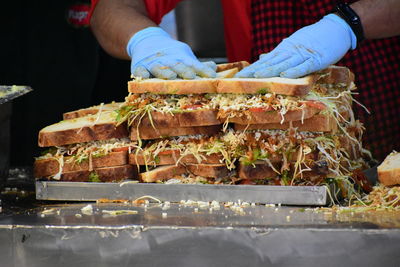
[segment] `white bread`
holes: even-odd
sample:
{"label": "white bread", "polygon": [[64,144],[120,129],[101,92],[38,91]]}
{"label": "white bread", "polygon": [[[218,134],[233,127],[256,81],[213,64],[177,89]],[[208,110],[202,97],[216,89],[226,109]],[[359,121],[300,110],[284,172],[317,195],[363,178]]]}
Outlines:
{"label": "white bread", "polygon": [[217,76],[215,77],[220,78],[233,78],[235,74],[239,72],[239,69],[237,68],[231,68],[233,69],[228,69],[224,71],[218,72],[217,71]]}
{"label": "white bread", "polygon": [[112,111],[102,112],[98,114],[67,120],[48,126],[40,130],[38,141],[40,147],[57,146],[62,146],[67,144],[71,144],[99,140],[106,140],[114,138],[121,138],[128,137],[128,133],[126,125],[124,124],[117,126],[116,117],[116,113]]}
{"label": "white bread", "polygon": [[89,159],[84,161],[80,163],[75,162],[71,157],[65,157],[61,159],[52,158],[35,160],[34,165],[34,177],[38,178],[56,175],[56,174],[60,172],[60,164],[59,160],[63,160],[61,172],[64,173],[78,171],[88,171],[92,168],[96,168],[125,165],[128,164],[128,151],[120,151],[118,152],[111,152],[106,155],[98,157],[92,157],[89,163]]}
{"label": "white bread", "polygon": [[128,81],[128,91],[132,93],[144,93],[167,94],[195,94],[218,93],[250,94],[267,93],[273,93],[292,96],[302,96],[307,94],[313,86],[316,79],[315,75],[310,75],[303,78],[291,79],[277,77],[256,79],[257,78],[231,78],[227,79],[221,78],[213,79],[205,78],[201,78],[193,80],[183,80],[179,79],[175,80],[149,79]]}
{"label": "white bread", "polygon": [[[130,139],[134,141],[141,139],[143,140],[156,139],[167,137],[179,136],[194,135],[202,134],[205,135],[215,135],[221,131],[221,125],[206,126],[190,127],[177,127],[157,128],[153,128],[152,126],[140,125],[139,126],[131,127],[130,132]],[[139,132],[139,137],[138,135]]]}
{"label": "white bread", "polygon": [[101,168],[97,168],[92,171],[77,171],[69,172],[61,174],[59,181],[84,182],[93,181],[93,176],[95,175],[97,181],[104,182],[119,182],[128,179],[138,179],[137,171],[137,167],[130,165],[123,165],[121,166],[105,167]]}
{"label": "white bread", "polygon": [[63,116],[63,120],[73,119],[76,118],[83,117],[89,115],[97,114],[100,111],[113,111],[119,109],[123,102],[112,102],[114,103],[110,103],[102,105],[98,105],[87,108],[85,108],[68,112],[64,113]]}
{"label": "white bread", "polygon": [[386,186],[396,185],[400,184],[400,153],[394,151],[386,157],[384,161],[379,165],[377,169],[378,173],[378,178],[380,182],[381,183]]}
{"label": "white bread", "polygon": [[297,128],[297,131],[325,132],[335,133],[337,130],[337,124],[334,118],[328,115],[316,114],[310,118],[302,120],[292,121],[293,122],[275,123],[253,124],[244,125],[246,124],[234,124],[234,128],[236,131],[251,130],[256,130],[261,129],[259,130],[270,129],[281,129],[283,130],[291,128],[289,127]]}

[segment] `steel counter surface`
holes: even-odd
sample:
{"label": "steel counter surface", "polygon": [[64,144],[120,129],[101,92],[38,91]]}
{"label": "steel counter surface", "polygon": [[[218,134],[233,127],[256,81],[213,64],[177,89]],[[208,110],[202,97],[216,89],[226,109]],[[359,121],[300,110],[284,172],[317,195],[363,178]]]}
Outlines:
{"label": "steel counter surface", "polygon": [[[29,210],[20,214],[0,217],[0,266],[172,266],[361,266],[393,266],[398,265],[400,245],[400,215],[395,213],[347,213],[337,214],[327,211],[318,211],[296,207],[261,206],[223,207],[200,205],[187,206],[180,204],[123,205],[119,204],[92,204],[93,212],[88,209],[82,212],[86,204],[55,205]],[[110,215],[111,211],[129,211],[133,214]]]}

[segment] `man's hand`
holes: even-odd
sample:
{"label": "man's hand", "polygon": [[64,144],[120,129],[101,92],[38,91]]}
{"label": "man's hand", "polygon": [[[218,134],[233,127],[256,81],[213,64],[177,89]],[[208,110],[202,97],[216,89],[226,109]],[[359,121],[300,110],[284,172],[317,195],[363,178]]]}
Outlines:
{"label": "man's hand", "polygon": [[274,77],[278,76],[288,78],[296,78],[325,68],[341,59],[350,48],[355,49],[357,40],[355,35],[349,25],[341,18],[333,14],[326,16],[318,22],[300,29],[284,40],[273,50],[269,53],[260,55],[259,60],[236,74],[236,77],[250,77],[261,78]]}
{"label": "man's hand", "polygon": [[187,44],[174,40],[164,31],[160,28],[156,27],[148,27],[136,33],[129,41],[127,47],[127,51],[132,60],[131,63],[131,73],[137,77],[149,78],[151,74],[157,78],[166,79],[175,79],[178,77],[185,79],[193,79],[197,76],[206,77],[216,77],[216,65],[208,62],[204,64],[198,61],[191,49]]}

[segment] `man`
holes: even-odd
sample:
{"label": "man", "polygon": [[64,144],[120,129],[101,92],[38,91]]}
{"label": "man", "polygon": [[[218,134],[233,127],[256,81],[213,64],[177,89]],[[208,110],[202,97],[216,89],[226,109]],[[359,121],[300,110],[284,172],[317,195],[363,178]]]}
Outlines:
{"label": "man", "polygon": [[[335,12],[335,1],[331,0],[318,1],[304,0],[295,1],[241,0],[222,0],[224,12],[225,36],[229,60],[254,60],[261,54],[260,59],[247,68],[238,73],[237,77],[253,77],[257,78],[278,76],[292,78],[302,76],[335,63],[345,56],[340,63],[346,65],[355,72],[360,95],[356,98],[371,110],[372,116],[366,116],[357,105],[355,109],[358,116],[366,125],[366,145],[371,148],[377,158],[381,159],[393,149],[400,149],[400,90],[400,38],[389,38],[400,34],[400,0],[360,0],[350,5],[339,5]],[[116,57],[132,59],[131,73],[137,76],[148,77],[153,76],[166,79],[182,78],[191,79],[196,76],[213,77],[215,73],[212,66],[200,63],[186,44],[174,40],[156,26],[162,16],[176,5],[180,0],[133,0],[129,1],[115,0],[94,1],[95,7],[91,21],[92,30],[105,50]],[[380,40],[371,39],[387,38]]]}

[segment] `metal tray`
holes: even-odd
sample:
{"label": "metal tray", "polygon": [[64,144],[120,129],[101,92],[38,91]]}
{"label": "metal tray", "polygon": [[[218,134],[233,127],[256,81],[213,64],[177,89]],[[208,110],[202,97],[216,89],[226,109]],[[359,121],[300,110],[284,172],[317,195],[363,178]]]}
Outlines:
{"label": "metal tray", "polygon": [[158,198],[163,201],[178,202],[182,200],[205,201],[232,202],[243,201],[253,203],[293,205],[317,205],[319,206],[327,204],[327,188],[323,186],[279,186],[245,185],[229,185],[177,184],[150,184],[127,182],[115,183],[60,182],[54,181],[36,181],[36,199],[41,200],[85,201],[93,201],[104,198],[109,199],[123,199],[132,200],[147,195]]}

